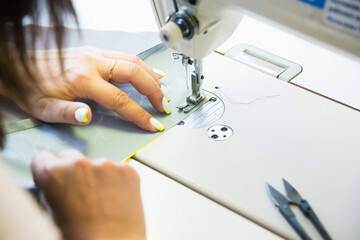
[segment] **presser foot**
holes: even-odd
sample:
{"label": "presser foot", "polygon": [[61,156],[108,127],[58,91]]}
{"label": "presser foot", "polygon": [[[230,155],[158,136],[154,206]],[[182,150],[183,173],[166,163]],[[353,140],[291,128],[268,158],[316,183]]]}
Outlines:
{"label": "presser foot", "polygon": [[184,111],[182,112],[187,113],[189,112],[195,108],[197,107],[201,107],[204,104],[209,101],[209,99],[202,95],[196,99],[196,101],[191,100],[189,101],[190,96],[187,97],[187,101],[183,103],[183,104],[176,107],[179,111]]}

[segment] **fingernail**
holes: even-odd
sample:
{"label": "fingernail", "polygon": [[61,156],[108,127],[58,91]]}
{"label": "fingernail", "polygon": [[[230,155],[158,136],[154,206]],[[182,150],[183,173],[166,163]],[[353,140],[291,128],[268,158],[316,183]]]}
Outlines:
{"label": "fingernail", "polygon": [[164,110],[164,111],[166,114],[170,114],[171,112],[170,106],[168,102],[165,97],[164,97],[162,101],[163,106]]}
{"label": "fingernail", "polygon": [[88,110],[85,108],[80,108],[76,110],[75,113],[75,119],[79,122],[84,122],[82,123],[88,122],[87,115]]}
{"label": "fingernail", "polygon": [[169,103],[170,99],[168,95],[167,90],[164,86],[163,84],[161,87],[161,90],[165,98]]}
{"label": "fingernail", "polygon": [[153,67],[153,71],[162,77],[165,77],[166,75],[166,73],[158,69],[154,68]]}
{"label": "fingernail", "polygon": [[163,131],[165,129],[164,126],[164,125],[154,118],[150,118],[150,122],[153,127],[159,131]]}

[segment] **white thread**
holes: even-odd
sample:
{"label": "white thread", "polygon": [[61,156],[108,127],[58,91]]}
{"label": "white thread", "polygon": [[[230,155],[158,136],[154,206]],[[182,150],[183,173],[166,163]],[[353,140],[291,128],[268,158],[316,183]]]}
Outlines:
{"label": "white thread", "polygon": [[219,87],[212,93],[219,95],[221,98],[222,99],[230,103],[231,104],[250,104],[256,102],[256,101],[268,98],[276,97],[280,96],[280,94],[272,95],[263,95],[259,96],[253,100],[249,101],[250,102],[237,101],[226,95],[225,92],[220,89],[220,87]]}

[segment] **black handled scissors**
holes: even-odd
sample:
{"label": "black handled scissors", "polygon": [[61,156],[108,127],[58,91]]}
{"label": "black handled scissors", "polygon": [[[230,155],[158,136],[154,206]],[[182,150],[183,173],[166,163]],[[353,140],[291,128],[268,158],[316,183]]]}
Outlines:
{"label": "black handled scissors", "polygon": [[280,193],[274,188],[269,184],[267,184],[267,187],[272,200],[281,213],[288,222],[303,240],[311,240],[311,239],[296,219],[296,218],[289,206],[289,204],[294,204],[298,206],[302,212],[313,224],[323,238],[325,240],[331,240],[329,235],[306,200],[302,198],[295,188],[290,185],[284,178],[283,181],[286,191],[287,197],[286,197]]}

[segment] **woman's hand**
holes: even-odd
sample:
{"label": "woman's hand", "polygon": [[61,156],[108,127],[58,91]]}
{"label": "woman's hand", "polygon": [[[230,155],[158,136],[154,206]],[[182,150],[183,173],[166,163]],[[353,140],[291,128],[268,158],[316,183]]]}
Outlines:
{"label": "woman's hand", "polygon": [[113,239],[120,239],[133,240],[146,239],[146,234],[144,217],[140,193],[140,182],[139,177],[133,168],[126,164],[115,164],[102,158],[91,162],[82,154],[75,150],[67,150],[62,152],[58,156],[46,151],[40,152],[35,155],[31,164],[31,168],[36,185],[41,188],[52,211],[54,217],[58,225],[63,232],[65,239],[87,240],[100,239],[108,240]]}
{"label": "woman's hand", "polygon": [[[78,98],[84,98],[93,100],[106,108],[115,112],[129,121],[148,131],[161,131],[165,127],[137,104],[125,93],[113,85],[109,83],[109,79],[110,69],[113,68],[112,73],[112,80],[118,83],[131,83],[141,94],[146,95],[154,108],[161,112],[165,112],[168,114],[171,112],[167,101],[166,91],[161,84],[161,76],[137,57],[131,55],[89,47],[62,49],[65,72],[62,74],[57,51],[36,51],[37,68],[44,88],[43,92],[35,94],[29,100],[30,108],[29,113],[35,117],[47,122],[56,122],[69,123],[79,125],[86,125],[91,121],[92,116],[91,110],[87,104],[80,102],[72,102]],[[113,60],[117,60],[115,66]]]}

